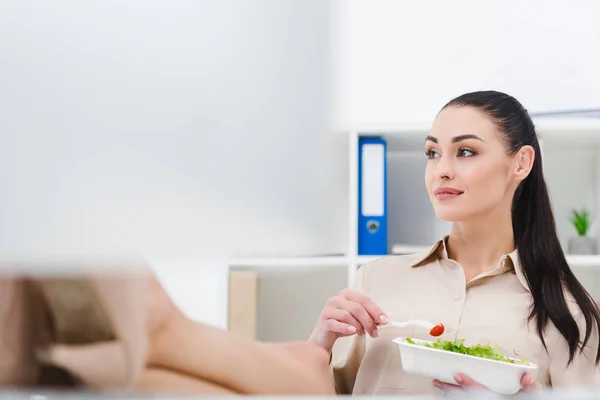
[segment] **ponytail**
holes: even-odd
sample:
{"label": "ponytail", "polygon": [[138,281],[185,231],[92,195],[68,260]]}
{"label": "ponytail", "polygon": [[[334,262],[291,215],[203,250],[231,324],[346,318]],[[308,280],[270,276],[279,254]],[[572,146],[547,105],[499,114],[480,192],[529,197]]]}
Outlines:
{"label": "ponytail", "polygon": [[[580,330],[567,303],[565,296],[565,289],[573,298],[579,307],[586,323],[585,335],[581,348],[585,347],[590,339],[594,325],[600,330],[600,317],[597,306],[570,269],[558,238],[556,231],[555,221],[547,188],[543,175],[539,145],[537,141],[533,144],[535,152],[535,161],[531,172],[518,189],[514,197],[512,216],[514,237],[519,256],[534,299],[529,319],[537,321],[537,331],[546,349],[543,333],[548,321],[552,322],[567,342],[569,347],[569,364],[572,362],[581,341]],[[600,350],[596,356],[596,364],[600,363]]]}

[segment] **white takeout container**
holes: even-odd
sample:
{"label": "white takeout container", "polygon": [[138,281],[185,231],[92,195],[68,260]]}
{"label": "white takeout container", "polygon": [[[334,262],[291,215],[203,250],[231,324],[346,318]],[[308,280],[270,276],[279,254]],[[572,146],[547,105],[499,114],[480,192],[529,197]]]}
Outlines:
{"label": "white takeout container", "polygon": [[398,344],[403,368],[407,373],[438,380],[446,383],[457,384],[452,375],[456,373],[464,374],[494,392],[504,395],[513,395],[521,389],[521,381],[524,373],[528,372],[535,376],[538,369],[537,365],[530,363],[526,365],[514,363],[510,363],[436,349],[426,347],[417,344],[432,343],[424,340],[412,339],[416,344],[409,344],[403,336],[393,339],[394,343]]}

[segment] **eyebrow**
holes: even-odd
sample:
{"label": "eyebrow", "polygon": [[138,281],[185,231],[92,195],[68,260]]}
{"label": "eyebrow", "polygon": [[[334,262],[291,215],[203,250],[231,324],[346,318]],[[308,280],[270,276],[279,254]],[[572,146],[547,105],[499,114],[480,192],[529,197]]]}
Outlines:
{"label": "eyebrow", "polygon": [[[485,142],[483,139],[476,135],[472,134],[464,134],[466,135],[461,135],[453,137],[451,141],[452,143],[456,143],[465,140],[470,139],[474,139],[479,140]],[[433,136],[429,135],[426,137],[426,141],[430,141],[437,144],[438,143],[438,139]]]}

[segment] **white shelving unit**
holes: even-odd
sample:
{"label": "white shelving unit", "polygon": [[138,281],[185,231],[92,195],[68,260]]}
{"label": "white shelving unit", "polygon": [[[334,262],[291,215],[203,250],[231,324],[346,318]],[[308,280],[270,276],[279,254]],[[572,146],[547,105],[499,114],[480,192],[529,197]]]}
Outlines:
{"label": "white shelving unit", "polygon": [[340,266],[348,264],[349,260],[347,256],[322,256],[320,257],[302,257],[258,258],[231,258],[228,263],[230,267],[271,267],[290,268],[316,266]]}
{"label": "white shelving unit", "polygon": [[[404,221],[388,223],[389,251],[396,242],[405,244],[399,250],[397,245],[394,252],[412,253],[426,250],[449,229],[449,224],[437,220],[425,190],[423,175],[426,161],[424,154],[424,141],[430,127],[428,122],[389,126],[373,125],[349,127],[344,133],[348,139],[348,240],[346,253],[341,255],[306,257],[255,258],[251,257],[233,258],[228,262],[231,269],[251,269],[259,271],[277,271],[284,276],[292,276],[303,270],[316,274],[321,270],[346,270],[346,280],[339,285],[348,285],[352,281],[359,266],[372,261],[381,256],[362,256],[357,253],[358,211],[358,139],[362,136],[379,136],[387,140],[388,200],[388,221]],[[584,115],[538,116],[534,120],[542,147],[546,179],[553,199],[559,234],[564,242],[574,231],[566,218],[568,207],[581,207],[580,200],[600,214],[600,114],[596,116]],[[595,296],[600,296],[600,255],[567,255],[568,262],[582,281]],[[306,317],[306,324],[310,323],[311,311],[317,317],[320,309],[314,304]],[[320,281],[317,276],[314,281],[315,293],[322,297],[326,294],[317,292]],[[594,233],[600,237],[600,228]]]}
{"label": "white shelving unit", "polygon": [[[418,156],[423,158],[424,140],[431,124],[427,122],[415,122],[406,124],[390,125],[380,125],[376,124],[350,127],[345,130],[348,134],[349,152],[348,162],[349,174],[348,193],[349,213],[348,252],[344,255],[305,257],[279,257],[275,258],[261,257],[257,258],[249,257],[231,258],[228,263],[232,267],[274,267],[289,268],[311,266],[348,266],[348,277],[350,282],[357,267],[378,257],[359,256],[357,250],[358,210],[357,194],[358,190],[358,139],[362,136],[380,136],[385,138],[388,144],[388,154],[392,159],[397,156],[404,157]],[[579,116],[574,114],[562,116],[545,116],[533,117],[542,144],[546,171],[549,169],[548,160],[551,154],[565,149],[590,151],[591,148],[596,152],[594,184],[596,209],[600,212],[600,115],[590,116],[583,114]],[[600,267],[600,255],[583,256],[579,255],[568,255],[568,261],[574,267]],[[404,247],[405,253],[427,250],[429,244],[421,244],[409,244]],[[414,173],[421,178],[422,170],[415,168]],[[546,173],[546,179],[551,182],[553,178]],[[431,237],[431,243],[439,237]],[[425,208],[430,208],[430,204],[424,204]],[[395,199],[387,199],[392,204]]]}

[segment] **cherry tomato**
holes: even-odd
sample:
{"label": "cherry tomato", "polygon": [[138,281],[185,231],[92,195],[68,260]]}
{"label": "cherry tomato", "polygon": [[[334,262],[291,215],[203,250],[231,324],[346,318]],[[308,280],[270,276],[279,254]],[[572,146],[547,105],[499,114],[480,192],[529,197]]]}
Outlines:
{"label": "cherry tomato", "polygon": [[439,336],[443,334],[445,329],[443,324],[441,323],[432,328],[430,331],[430,335],[435,337]]}

